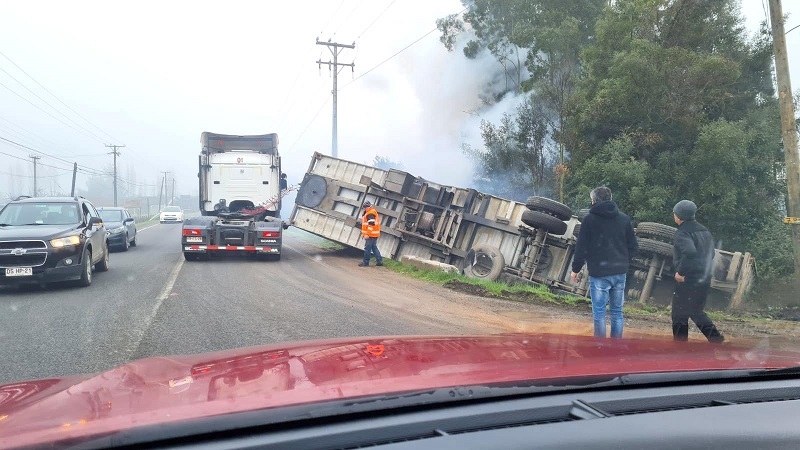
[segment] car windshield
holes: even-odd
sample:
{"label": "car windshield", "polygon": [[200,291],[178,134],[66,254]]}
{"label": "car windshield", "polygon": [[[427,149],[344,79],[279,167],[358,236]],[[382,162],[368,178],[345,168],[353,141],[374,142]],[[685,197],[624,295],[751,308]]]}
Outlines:
{"label": "car windshield", "polygon": [[31,225],[70,225],[80,223],[77,206],[71,203],[25,203],[12,203],[6,206],[0,213],[0,223],[10,226]]}
{"label": "car windshield", "polygon": [[[551,382],[565,387],[569,378],[800,367],[800,0],[487,0],[101,1],[0,1],[0,179],[0,317],[0,448],[8,431],[57,440],[71,438],[85,429],[194,419],[244,408],[269,408],[454,386]],[[63,445],[31,441],[29,448],[82,446],[78,439]],[[13,383],[32,383],[27,396]],[[330,409],[351,413],[363,404]]]}
{"label": "car windshield", "polygon": [[114,222],[122,222],[124,218],[122,211],[118,210],[100,210],[99,213],[103,221]]}

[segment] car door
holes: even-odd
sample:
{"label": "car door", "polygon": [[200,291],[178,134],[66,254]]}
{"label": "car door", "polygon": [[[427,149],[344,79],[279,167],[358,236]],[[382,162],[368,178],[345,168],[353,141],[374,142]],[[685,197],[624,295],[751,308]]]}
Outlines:
{"label": "car door", "polygon": [[127,210],[123,210],[123,221],[126,227],[127,231],[128,239],[131,240],[135,239],[136,231],[135,221]]}
{"label": "car door", "polygon": [[87,226],[92,217],[100,217],[94,206],[87,202],[83,202],[81,210],[82,209],[85,219],[87,237],[91,242],[93,251],[92,258],[92,263],[98,262],[104,258],[103,252],[106,250],[105,242],[106,236],[106,230],[104,225]]}

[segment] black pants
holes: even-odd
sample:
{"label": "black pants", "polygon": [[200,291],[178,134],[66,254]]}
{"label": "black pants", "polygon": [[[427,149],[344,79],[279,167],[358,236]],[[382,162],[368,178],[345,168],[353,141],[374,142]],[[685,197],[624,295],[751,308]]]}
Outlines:
{"label": "black pants", "polygon": [[710,342],[721,342],[725,339],[720,333],[712,321],[704,311],[710,286],[708,284],[676,283],[672,301],[672,324],[674,341],[687,341],[689,328],[687,320],[691,319]]}

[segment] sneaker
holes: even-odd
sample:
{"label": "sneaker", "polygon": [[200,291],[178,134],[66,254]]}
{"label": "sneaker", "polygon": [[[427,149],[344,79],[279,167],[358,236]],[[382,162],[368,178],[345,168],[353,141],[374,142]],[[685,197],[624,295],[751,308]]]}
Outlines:
{"label": "sneaker", "polygon": [[380,262],[376,264],[376,266],[380,266],[378,267],[385,265],[381,262]]}
{"label": "sneaker", "polygon": [[360,267],[365,267],[369,265],[370,264],[365,264],[362,262],[357,265]]}

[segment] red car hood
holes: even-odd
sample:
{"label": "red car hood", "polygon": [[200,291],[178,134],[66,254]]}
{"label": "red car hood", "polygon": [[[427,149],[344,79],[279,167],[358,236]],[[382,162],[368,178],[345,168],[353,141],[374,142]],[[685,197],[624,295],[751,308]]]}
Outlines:
{"label": "red car hood", "polygon": [[660,340],[596,340],[592,337],[564,335],[497,335],[477,337],[401,337],[329,340],[249,348],[199,355],[141,359],[97,375],[14,383],[0,387],[0,447],[32,445],[78,439],[143,426],[259,409],[424,389],[545,379],[624,374],[704,370],[778,368],[800,365],[800,353],[771,351],[767,348],[750,349]]}

